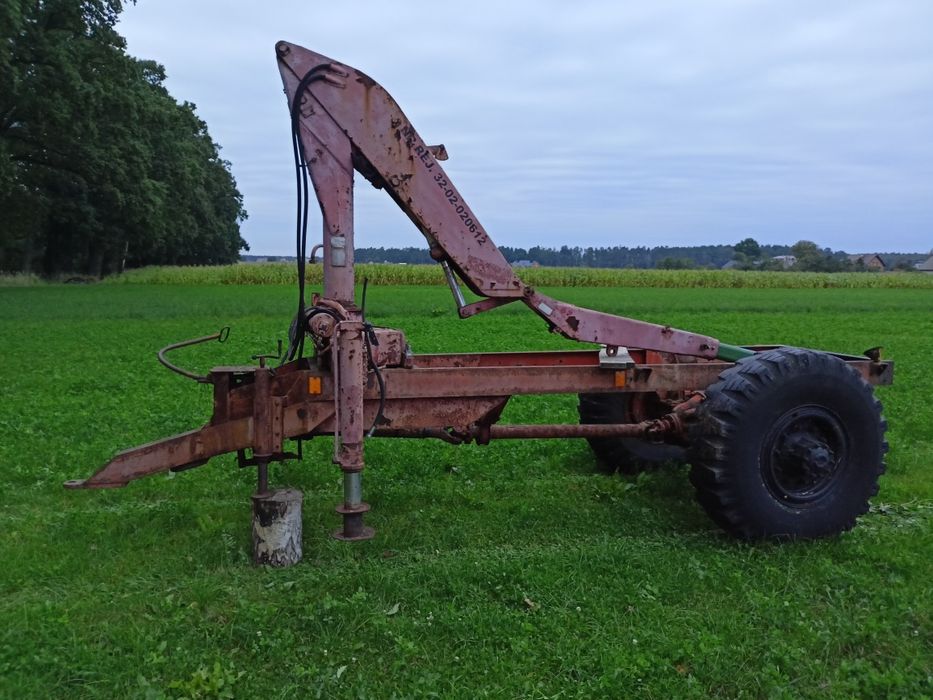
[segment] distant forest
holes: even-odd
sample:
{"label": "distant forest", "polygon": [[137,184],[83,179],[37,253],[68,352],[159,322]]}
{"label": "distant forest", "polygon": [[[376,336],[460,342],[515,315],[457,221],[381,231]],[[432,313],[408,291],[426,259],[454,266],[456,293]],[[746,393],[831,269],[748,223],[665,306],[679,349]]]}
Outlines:
{"label": "distant forest", "polygon": [[[708,268],[718,269],[730,262],[739,269],[784,269],[784,264],[773,261],[774,256],[793,255],[798,258],[797,270],[816,270],[827,271],[860,270],[859,266],[850,263],[847,252],[821,248],[809,241],[800,241],[793,245],[761,245],[749,238],[732,245],[717,245],[670,247],[578,247],[562,246],[558,248],[534,247],[527,249],[500,245],[500,250],[510,263],[524,263],[549,267],[569,267],[669,269]],[[426,245],[424,248],[409,247],[399,248],[368,247],[355,249],[355,260],[362,263],[433,264]],[[912,269],[913,263],[925,260],[931,253],[882,253],[886,269]],[[295,260],[290,256],[255,256],[245,255],[242,259],[246,261],[265,260]]]}
{"label": "distant forest", "polygon": [[[728,245],[714,245],[687,247],[574,247],[564,245],[558,248],[536,246],[528,249],[508,246],[499,246],[500,250],[510,263],[525,261],[549,267],[648,268],[663,266],[720,267],[734,258],[735,249]],[[433,262],[426,248],[357,248],[354,256],[358,262],[384,262],[417,264]],[[761,246],[763,255],[771,256],[790,254],[791,246]]]}
{"label": "distant forest", "polygon": [[0,272],[81,273],[97,276],[145,264],[215,264],[236,262],[245,245],[238,226],[247,215],[229,167],[191,103],[178,104],[164,87],[165,71],[160,64],[131,57],[115,26],[124,4],[119,0],[1,0],[0,9]]}

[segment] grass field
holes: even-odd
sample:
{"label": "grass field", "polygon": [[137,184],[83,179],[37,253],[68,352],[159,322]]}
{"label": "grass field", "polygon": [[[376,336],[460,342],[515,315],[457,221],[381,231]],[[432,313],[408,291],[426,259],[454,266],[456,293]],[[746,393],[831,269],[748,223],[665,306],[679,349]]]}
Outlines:
{"label": "grass field", "polygon": [[[341,489],[327,438],[306,444],[305,461],[272,468],[272,481],[304,490],[305,562],[287,571],[254,570],[249,564],[249,498],[254,476],[227,457],[174,477],[158,476],[116,491],[66,492],[60,482],[89,474],[119,449],[199,426],[210,413],[210,391],[159,368],[153,352],[167,343],[232,325],[231,341],[188,350],[178,360],[204,370],[212,364],[241,363],[281,337],[296,300],[291,286],[195,286],[142,284],[0,288],[0,355],[3,359],[0,458],[0,698],[581,697],[917,698],[933,696],[933,359],[933,291],[926,289],[561,289],[550,292],[569,301],[716,335],[728,343],[775,342],[855,352],[880,344],[897,363],[895,386],[879,390],[890,426],[888,469],[871,512],[847,535],[822,542],[749,546],[723,537],[694,502],[684,466],[632,478],[598,476],[584,441],[512,441],[463,448],[422,441],[369,441],[364,484],[377,539],[348,547],[329,538]],[[466,321],[456,320],[446,288],[375,286],[368,302],[372,322],[403,328],[416,352],[542,349],[569,346],[527,311],[509,306]],[[575,396],[515,399],[504,419],[519,422],[575,421]]]}

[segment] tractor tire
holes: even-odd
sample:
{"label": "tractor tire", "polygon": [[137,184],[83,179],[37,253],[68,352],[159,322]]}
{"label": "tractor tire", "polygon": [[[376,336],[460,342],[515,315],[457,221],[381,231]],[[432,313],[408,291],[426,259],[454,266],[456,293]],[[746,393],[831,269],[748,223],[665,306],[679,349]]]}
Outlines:
{"label": "tractor tire", "polygon": [[[587,438],[590,446],[598,460],[598,471],[608,474],[622,473],[630,476],[650,469],[659,463],[670,461],[685,461],[686,449],[680,446],[652,442],[635,438],[604,438]],[[632,393],[616,393],[614,394],[580,394],[578,407],[581,424],[609,424],[638,422],[643,419],[636,416],[632,404]],[[656,418],[667,411],[659,410]]]}
{"label": "tractor tire", "polygon": [[740,539],[809,539],[837,534],[852,528],[878,490],[878,478],[884,471],[886,421],[871,385],[843,361],[827,353],[783,347],[742,359],[719,375],[719,380],[708,388],[691,429],[690,476],[700,504],[721,528]]}

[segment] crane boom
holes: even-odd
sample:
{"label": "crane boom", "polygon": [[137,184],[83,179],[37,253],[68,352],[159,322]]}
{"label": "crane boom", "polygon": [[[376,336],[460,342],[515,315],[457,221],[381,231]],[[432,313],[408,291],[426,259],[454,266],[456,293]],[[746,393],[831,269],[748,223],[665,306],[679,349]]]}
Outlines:
{"label": "crane boom", "polygon": [[[720,354],[720,342],[715,338],[578,307],[545,296],[524,283],[516,274],[438,160],[444,147],[428,146],[387,90],[361,71],[294,44],[279,42],[276,48],[279,67],[324,220],[325,297],[351,303],[353,298],[353,172],[359,172],[376,187],[384,189],[427,239],[433,259],[448,265],[472,292],[487,299],[476,306],[478,311],[515,300],[522,300],[556,331],[575,340],[618,346],[628,346],[713,359]],[[749,352],[726,345],[727,355]]]}

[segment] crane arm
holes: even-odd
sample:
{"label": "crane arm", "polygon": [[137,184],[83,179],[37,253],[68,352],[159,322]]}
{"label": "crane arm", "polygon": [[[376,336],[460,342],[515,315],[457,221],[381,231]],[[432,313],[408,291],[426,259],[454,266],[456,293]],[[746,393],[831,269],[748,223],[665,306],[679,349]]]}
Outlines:
{"label": "crane arm", "polygon": [[[721,357],[718,339],[578,307],[546,297],[521,281],[439,162],[441,148],[428,146],[387,91],[361,71],[294,44],[279,42],[276,47],[278,64],[324,220],[325,295],[344,301],[352,300],[352,178],[355,170],[378,188],[384,189],[427,239],[433,259],[448,263],[471,291],[494,302],[521,300],[558,332],[575,340],[621,346],[628,346],[709,358]],[[750,352],[733,346],[725,346],[729,360]]]}

